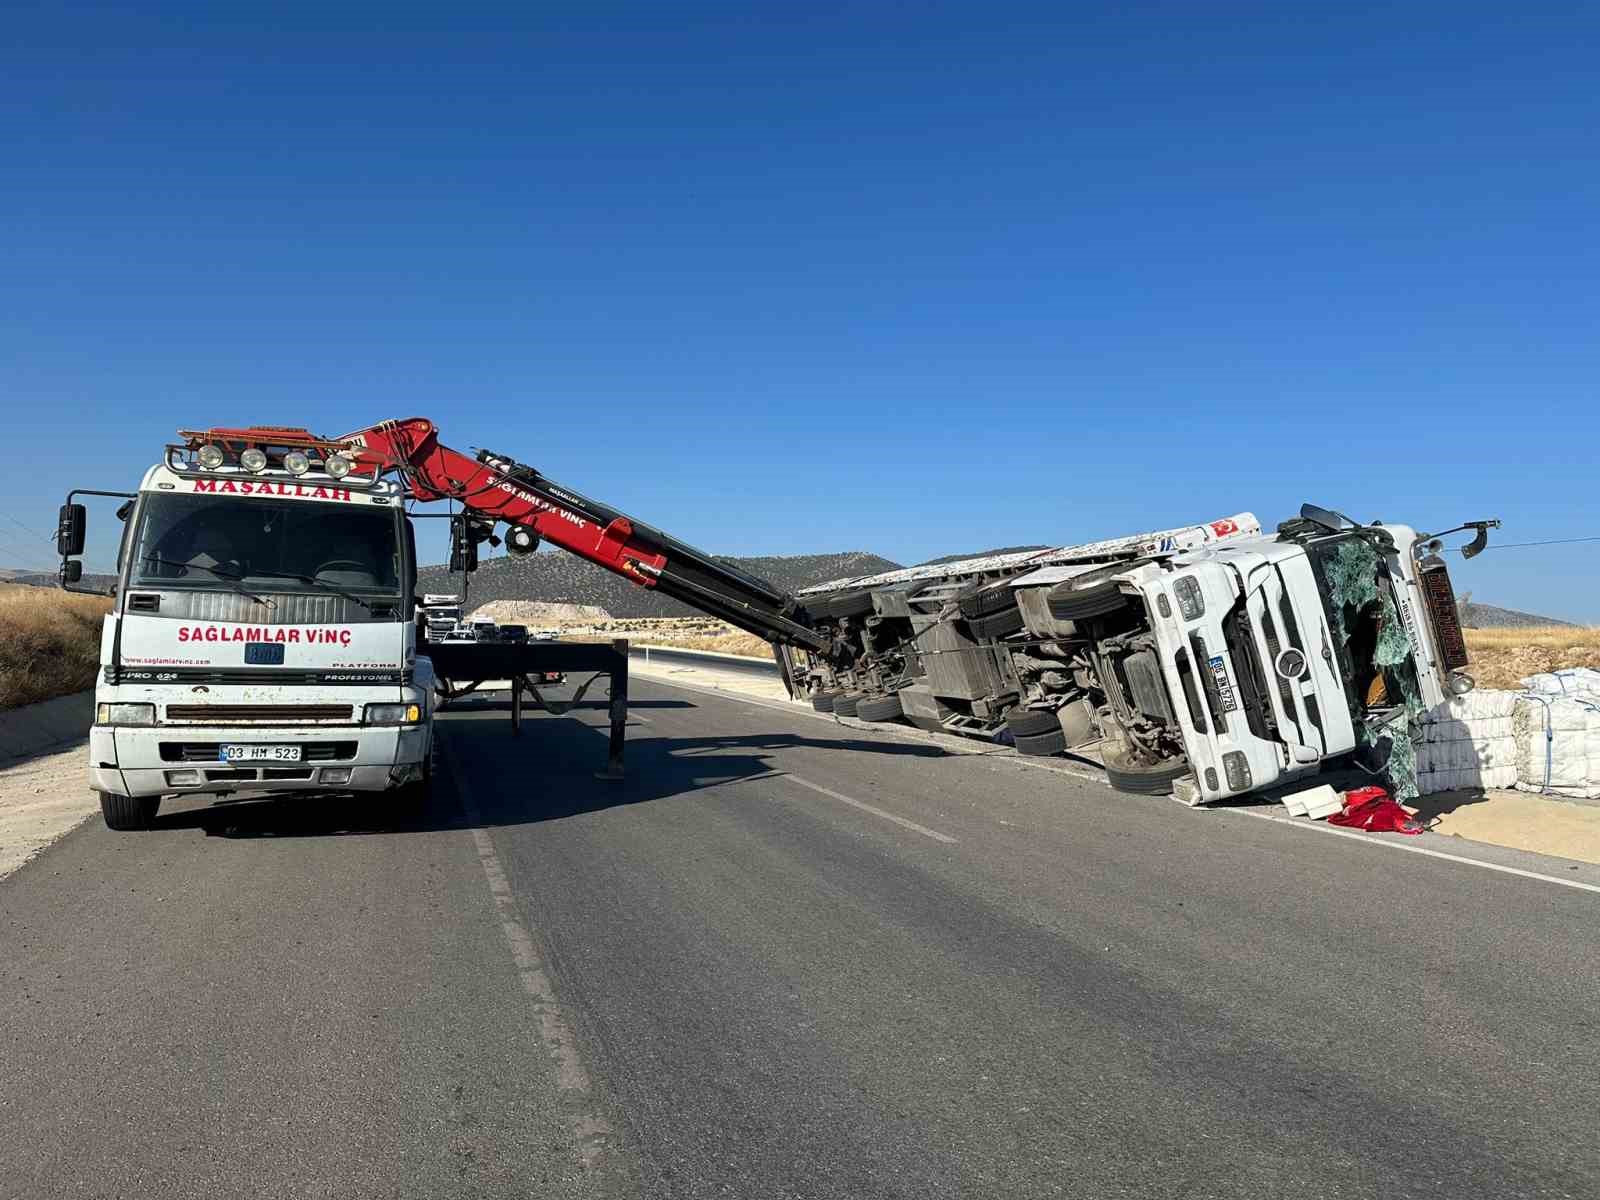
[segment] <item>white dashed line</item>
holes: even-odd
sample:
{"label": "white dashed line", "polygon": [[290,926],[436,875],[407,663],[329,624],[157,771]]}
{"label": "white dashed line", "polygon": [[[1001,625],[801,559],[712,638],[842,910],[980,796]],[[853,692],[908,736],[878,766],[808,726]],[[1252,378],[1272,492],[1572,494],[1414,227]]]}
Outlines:
{"label": "white dashed line", "polygon": [[956,844],[958,839],[878,808],[792,774],[785,774],[779,776],[816,792],[945,844]]}
{"label": "white dashed line", "polygon": [[516,915],[512,890],[489,835],[482,825],[482,818],[467,790],[465,778],[449,746],[441,738],[440,749],[446,759],[466,817],[473,827],[471,833],[505,939],[516,966],[523,991],[531,998],[545,1048],[553,1060],[557,1086],[576,1100],[572,1125],[580,1159],[586,1167],[594,1167],[611,1143],[612,1127],[594,1107],[583,1103],[591,1095],[591,1080],[582,1060],[573,1030],[563,1014],[549,978],[540,959],[534,939]]}

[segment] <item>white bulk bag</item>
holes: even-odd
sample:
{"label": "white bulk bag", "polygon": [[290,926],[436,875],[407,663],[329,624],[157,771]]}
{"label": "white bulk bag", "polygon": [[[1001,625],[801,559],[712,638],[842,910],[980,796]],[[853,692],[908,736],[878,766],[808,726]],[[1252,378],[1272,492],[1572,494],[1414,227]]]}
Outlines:
{"label": "white bulk bag", "polygon": [[1517,785],[1520,789],[1587,798],[1600,798],[1600,696],[1587,699],[1556,694],[1526,695],[1518,700],[1513,722],[1517,746]]}
{"label": "white bulk bag", "polygon": [[1600,697],[1600,671],[1590,668],[1571,668],[1556,671],[1537,674],[1520,680],[1526,690],[1541,694],[1553,694]]}
{"label": "white bulk bag", "polygon": [[1505,691],[1477,690],[1462,696],[1454,696],[1428,713],[1422,721],[1422,742],[1417,748],[1419,792],[1426,794],[1452,790],[1510,788],[1517,782],[1517,748],[1512,720],[1519,694]]}

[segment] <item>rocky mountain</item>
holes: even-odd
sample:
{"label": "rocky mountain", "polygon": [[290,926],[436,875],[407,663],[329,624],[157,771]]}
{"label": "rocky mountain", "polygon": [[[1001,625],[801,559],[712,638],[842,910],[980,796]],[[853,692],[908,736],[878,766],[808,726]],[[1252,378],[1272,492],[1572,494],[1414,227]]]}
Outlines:
{"label": "rocky mountain", "polygon": [[1490,605],[1473,602],[1464,596],[1458,603],[1463,627],[1474,628],[1526,627],[1556,626],[1571,627],[1573,623]]}
{"label": "rocky mountain", "polygon": [[[700,615],[693,609],[634,584],[595,565],[561,551],[543,551],[524,558],[499,557],[481,560],[478,571],[471,576],[467,599],[469,609],[492,601],[519,600],[594,605],[617,618],[674,617]],[[899,564],[873,554],[857,551],[834,554],[784,556],[730,557],[722,560],[770,582],[780,590],[791,591],[828,580],[898,569]],[[429,566],[419,571],[419,591],[454,593],[461,591],[460,575],[453,575],[443,566]]]}

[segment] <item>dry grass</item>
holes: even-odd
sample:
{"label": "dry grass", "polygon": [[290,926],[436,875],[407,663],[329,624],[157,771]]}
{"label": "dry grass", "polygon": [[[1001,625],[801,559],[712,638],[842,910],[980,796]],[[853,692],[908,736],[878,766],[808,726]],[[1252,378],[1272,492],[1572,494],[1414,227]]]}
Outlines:
{"label": "dry grass", "polygon": [[92,687],[97,674],[102,618],[111,608],[111,599],[27,586],[0,586],[0,711]]}
{"label": "dry grass", "polygon": [[1467,669],[1480,687],[1492,689],[1518,689],[1521,679],[1532,674],[1574,667],[1600,668],[1600,627],[1506,627],[1483,629],[1468,629],[1464,631],[1471,660]]}

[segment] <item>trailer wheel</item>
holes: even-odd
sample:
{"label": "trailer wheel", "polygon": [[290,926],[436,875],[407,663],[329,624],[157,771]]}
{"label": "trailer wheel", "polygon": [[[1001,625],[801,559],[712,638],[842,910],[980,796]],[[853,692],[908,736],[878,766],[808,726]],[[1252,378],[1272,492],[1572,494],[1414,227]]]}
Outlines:
{"label": "trailer wheel", "polygon": [[834,701],[839,693],[828,691],[814,693],[811,699],[814,709],[818,712],[832,712],[834,708]]}
{"label": "trailer wheel", "polygon": [[968,627],[973,637],[978,640],[991,640],[1005,637],[1024,629],[1024,621],[1020,608],[1015,606],[990,615],[968,620]]}
{"label": "trailer wheel", "polygon": [[894,720],[904,715],[899,695],[864,697],[857,705],[856,716],[863,721],[879,722]]}
{"label": "trailer wheel", "polygon": [[875,611],[870,591],[846,592],[834,598],[829,606],[830,615],[841,618],[870,615]]}
{"label": "trailer wheel", "polygon": [[963,616],[969,619],[987,616],[1015,606],[1016,596],[1014,590],[1006,586],[994,587],[980,584],[960,594],[957,599],[958,606]]}
{"label": "trailer wheel", "polygon": [[1191,772],[1188,762],[1184,759],[1168,760],[1151,765],[1109,756],[1104,761],[1110,787],[1119,792],[1147,795],[1166,795],[1171,793],[1173,783]]}
{"label": "trailer wheel", "polygon": [[1006,714],[1005,722],[1013,737],[1034,737],[1053,732],[1061,732],[1062,728],[1058,716],[1053,710],[1033,709],[1015,709]]}
{"label": "trailer wheel", "polygon": [[104,822],[108,829],[115,831],[137,831],[149,829],[158,811],[160,800],[159,796],[134,797],[105,792],[98,792]]}
{"label": "trailer wheel", "polygon": [[1082,587],[1073,587],[1073,580],[1052,588],[1047,598],[1050,612],[1056,619],[1069,621],[1115,613],[1130,602],[1113,580],[1104,580]]}
{"label": "trailer wheel", "polygon": [[1036,735],[1013,735],[1013,742],[1018,754],[1033,756],[1047,756],[1062,752],[1066,749],[1066,735],[1058,726],[1055,732],[1047,732]]}
{"label": "trailer wheel", "polygon": [[834,699],[832,712],[838,716],[857,716],[859,702],[864,698],[862,693],[851,692],[839,694]]}

